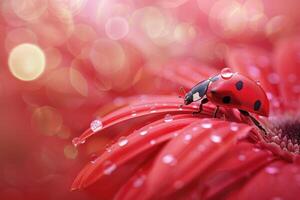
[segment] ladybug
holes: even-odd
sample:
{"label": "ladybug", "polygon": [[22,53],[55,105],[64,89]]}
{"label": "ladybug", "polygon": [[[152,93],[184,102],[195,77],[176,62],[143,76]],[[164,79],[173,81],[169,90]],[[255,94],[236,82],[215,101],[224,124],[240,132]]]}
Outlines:
{"label": "ladybug", "polygon": [[244,116],[249,116],[254,123],[260,128],[262,128],[258,121],[248,113],[253,113],[267,117],[269,114],[269,101],[266,94],[260,84],[247,77],[243,75],[238,73],[234,73],[228,68],[224,68],[220,74],[214,76],[200,82],[193,87],[185,96],[184,100],[184,104],[187,105],[193,102],[197,101],[201,101],[198,113],[201,112],[203,108],[203,104],[207,103],[209,101],[216,105],[216,109],[214,113],[215,118],[220,106],[227,108],[237,108]]}

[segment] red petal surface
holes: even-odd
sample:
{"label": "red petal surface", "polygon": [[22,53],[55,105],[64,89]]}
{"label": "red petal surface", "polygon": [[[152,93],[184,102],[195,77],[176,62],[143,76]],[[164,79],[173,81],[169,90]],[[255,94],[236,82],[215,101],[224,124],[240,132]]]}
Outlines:
{"label": "red petal surface", "polygon": [[229,199],[243,199],[247,200],[254,199],[281,199],[290,200],[297,199],[300,194],[299,188],[300,186],[300,169],[298,164],[294,163],[288,163],[282,160],[278,160],[266,166],[262,169],[248,181],[246,185],[238,191],[234,193],[233,192]]}
{"label": "red petal surface", "polygon": [[179,132],[179,136],[170,141],[163,149],[156,158],[147,178],[145,184],[140,188],[142,189],[141,196],[135,197],[139,199],[142,198],[149,199],[173,193],[176,189],[178,183],[180,183],[181,187],[187,184],[218,160],[226,151],[229,148],[237,142],[238,138],[248,133],[251,127],[244,125],[239,125],[239,132],[233,132],[227,122],[225,122],[218,120],[213,120],[203,119],[201,123],[197,122],[183,129]]}
{"label": "red petal surface", "polygon": [[200,120],[196,117],[192,117],[191,115],[180,115],[174,117],[157,121],[146,126],[141,129],[134,132],[127,137],[122,138],[119,142],[114,144],[109,148],[110,150],[105,152],[99,157],[90,163],[86,165],[84,169],[80,173],[75,180],[72,186],[72,189],[77,189],[88,186],[96,181],[102,177],[105,173],[105,162],[109,161],[115,165],[116,167],[128,162],[138,155],[150,149],[156,148],[162,143],[172,138],[173,136],[173,132],[178,130],[191,123]]}
{"label": "red petal surface", "polygon": [[[100,120],[103,126],[99,131],[93,132],[90,128],[85,131],[80,137],[73,140],[75,146],[82,144],[91,136],[98,132],[121,123],[127,121],[131,119],[136,119],[140,117],[151,115],[155,115],[160,114],[160,115],[167,114],[179,114],[190,113],[198,111],[198,104],[193,104],[186,106],[182,106],[182,99],[176,98],[165,97],[161,97],[161,101],[154,101],[135,105],[119,109],[105,116]],[[213,106],[206,105],[203,111],[204,114],[211,114],[214,110]]]}
{"label": "red petal surface", "polygon": [[299,108],[299,103],[298,101],[300,97],[300,70],[299,66],[300,62],[300,54],[299,56],[300,48],[300,37],[293,37],[285,39],[278,42],[276,46],[275,51],[274,61],[275,67],[281,79],[279,84],[281,95],[284,101],[286,107],[292,109]]}

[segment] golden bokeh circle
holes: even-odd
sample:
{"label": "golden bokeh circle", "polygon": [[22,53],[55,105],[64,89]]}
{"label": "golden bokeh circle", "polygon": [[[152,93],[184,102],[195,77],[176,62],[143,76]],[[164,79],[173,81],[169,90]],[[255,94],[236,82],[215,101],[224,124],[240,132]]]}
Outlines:
{"label": "golden bokeh circle", "polygon": [[31,81],[36,79],[44,72],[46,64],[46,59],[44,53],[38,46],[28,43],[23,43],[13,48],[9,55],[8,62],[9,68],[14,77],[23,81]]}

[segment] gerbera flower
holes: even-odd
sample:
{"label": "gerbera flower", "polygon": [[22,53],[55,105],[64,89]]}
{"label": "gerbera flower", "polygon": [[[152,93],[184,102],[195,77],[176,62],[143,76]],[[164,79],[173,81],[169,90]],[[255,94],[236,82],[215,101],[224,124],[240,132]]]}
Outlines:
{"label": "gerbera flower", "polygon": [[[124,98],[122,107],[104,116],[99,116],[81,136],[72,140],[75,145],[81,144],[92,137],[102,137],[114,133],[112,142],[105,151],[100,151],[81,171],[73,182],[72,190],[82,189],[90,186],[99,192],[100,196],[109,199],[202,199],[295,199],[299,193],[300,181],[299,153],[300,131],[299,105],[300,83],[299,58],[300,42],[299,38],[290,38],[278,42],[272,52],[256,47],[247,46],[241,47],[232,47],[226,52],[225,59],[226,64],[234,70],[258,80],[267,93],[270,103],[270,118],[255,116],[268,132],[266,136],[246,117],[241,115],[236,109],[221,109],[216,118],[211,117],[216,106],[210,103],[204,105],[204,110],[198,115],[192,114],[199,109],[197,102],[187,106],[182,106],[183,100],[174,95],[144,96],[134,96],[130,98]],[[182,85],[187,89],[191,88],[194,84],[214,74],[218,74],[220,70],[204,66],[199,67],[177,63],[177,65],[166,66],[163,71],[151,71],[156,75],[178,85],[178,89]]]}

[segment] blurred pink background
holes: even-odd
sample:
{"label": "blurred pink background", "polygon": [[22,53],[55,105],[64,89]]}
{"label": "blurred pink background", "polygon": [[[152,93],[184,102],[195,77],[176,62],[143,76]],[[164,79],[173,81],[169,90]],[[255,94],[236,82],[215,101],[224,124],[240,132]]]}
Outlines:
{"label": "blurred pink background", "polygon": [[283,38],[287,38],[298,34],[300,18],[299,11],[299,2],[295,0],[150,0],[23,0],[1,0],[0,5],[0,119],[0,199],[96,199],[96,195],[90,192],[70,192],[69,188],[74,178],[87,159],[91,159],[96,149],[105,148],[106,138],[96,139],[85,147],[75,148],[72,144],[72,139],[82,133],[96,115],[103,115],[111,110],[111,105],[121,103],[123,97],[136,94],[163,94],[172,89],[177,96],[178,87],[164,84],[155,73],[167,65],[203,65],[220,68],[225,66],[224,56],[231,46],[250,45],[261,47],[270,51]]}

